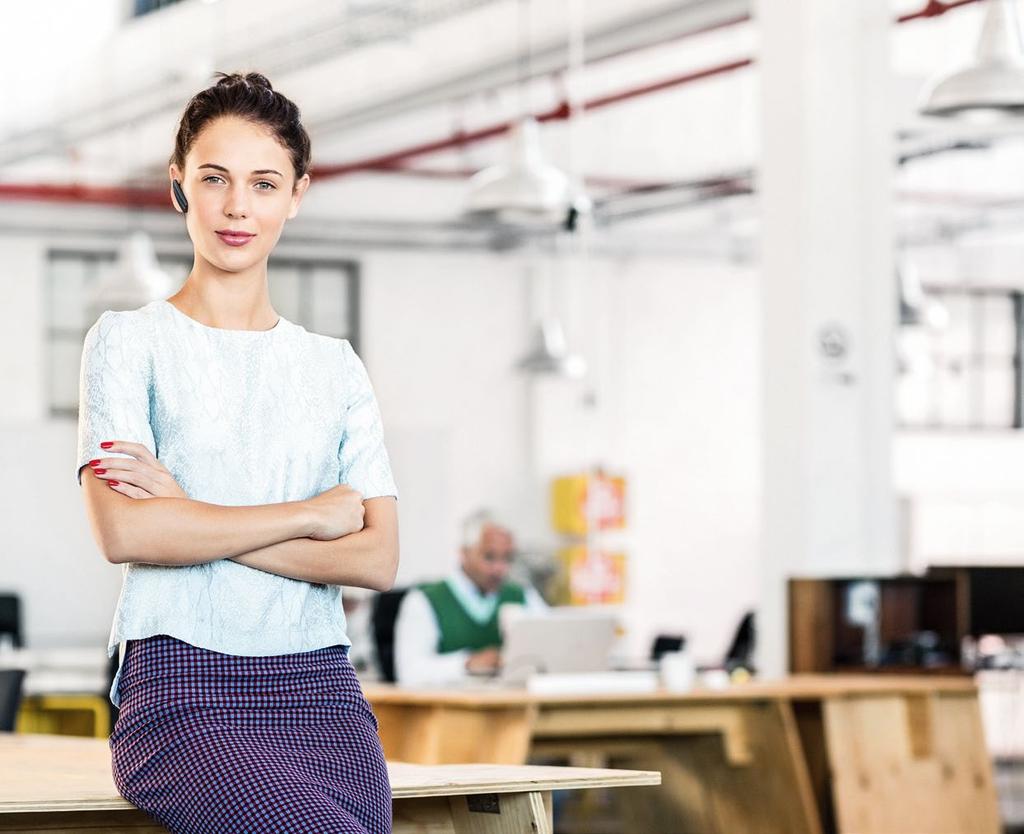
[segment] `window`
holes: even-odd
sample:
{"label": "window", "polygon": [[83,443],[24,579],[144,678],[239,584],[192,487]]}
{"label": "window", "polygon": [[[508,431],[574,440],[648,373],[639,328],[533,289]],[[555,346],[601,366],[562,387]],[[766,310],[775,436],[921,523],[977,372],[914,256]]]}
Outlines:
{"label": "window", "polygon": [[1002,289],[932,288],[928,294],[945,308],[947,321],[941,326],[901,326],[898,335],[897,411],[899,424],[904,427],[928,428],[1003,429],[1024,427],[1021,375],[1021,346],[1024,335],[1024,296],[1020,291]]}
{"label": "window", "polygon": [[[104,310],[91,307],[89,295],[107,273],[117,266],[117,253],[52,250],[48,258],[48,395],[50,416],[77,418],[81,353],[85,333]],[[356,262],[331,260],[292,260],[272,257],[269,266],[269,282],[271,302],[276,311],[285,318],[313,332],[349,340],[358,352],[359,272]],[[192,265],[192,256],[169,255],[158,258],[161,267],[173,278],[184,281]]]}

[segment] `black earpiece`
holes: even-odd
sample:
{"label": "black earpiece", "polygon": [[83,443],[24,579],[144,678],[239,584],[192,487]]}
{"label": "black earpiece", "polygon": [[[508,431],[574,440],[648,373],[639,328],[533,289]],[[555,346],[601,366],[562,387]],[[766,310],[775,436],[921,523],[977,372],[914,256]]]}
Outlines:
{"label": "black earpiece", "polygon": [[188,202],[178,180],[176,179],[172,179],[172,189],[175,200],[183,213],[187,213],[188,209]]}

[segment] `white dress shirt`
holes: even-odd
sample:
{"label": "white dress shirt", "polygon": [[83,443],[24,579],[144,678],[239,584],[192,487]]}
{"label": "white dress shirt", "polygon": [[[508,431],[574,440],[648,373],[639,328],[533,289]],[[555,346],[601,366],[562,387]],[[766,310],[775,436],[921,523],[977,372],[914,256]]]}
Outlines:
{"label": "white dress shirt", "polygon": [[[467,649],[441,654],[437,649],[440,639],[440,628],[432,606],[423,591],[415,587],[410,589],[402,599],[395,625],[394,644],[395,671],[398,684],[413,686],[439,686],[463,680],[469,676],[465,665],[468,658],[475,651]],[[454,594],[471,618],[482,624],[490,619],[498,603],[497,591],[484,595],[462,570],[458,569],[446,579]],[[544,611],[549,607],[531,585],[524,586],[526,611]]]}

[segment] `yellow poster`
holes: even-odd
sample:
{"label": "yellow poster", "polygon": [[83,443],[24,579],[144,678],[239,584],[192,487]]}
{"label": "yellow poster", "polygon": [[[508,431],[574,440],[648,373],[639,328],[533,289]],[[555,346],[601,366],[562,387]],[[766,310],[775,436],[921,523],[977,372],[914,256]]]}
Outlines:
{"label": "yellow poster", "polygon": [[625,504],[626,482],[625,477],[602,474],[595,475],[572,475],[553,479],[551,496],[552,524],[556,532],[573,535],[584,535],[595,530],[622,529],[625,525]]}

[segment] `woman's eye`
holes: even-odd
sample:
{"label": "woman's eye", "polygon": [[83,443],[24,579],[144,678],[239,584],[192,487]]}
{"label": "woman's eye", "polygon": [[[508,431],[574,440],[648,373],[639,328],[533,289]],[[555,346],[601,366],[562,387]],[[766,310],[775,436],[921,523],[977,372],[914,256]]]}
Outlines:
{"label": "woman's eye", "polygon": [[[259,188],[258,190],[276,190],[276,185],[268,181],[259,181],[255,184],[258,186],[267,186],[267,188]],[[202,179],[202,182],[212,181],[216,180],[221,182],[225,181],[219,175],[208,175]]]}

